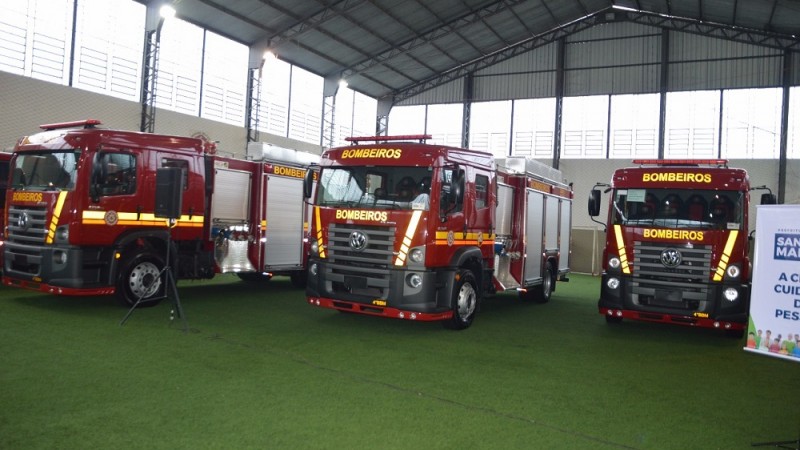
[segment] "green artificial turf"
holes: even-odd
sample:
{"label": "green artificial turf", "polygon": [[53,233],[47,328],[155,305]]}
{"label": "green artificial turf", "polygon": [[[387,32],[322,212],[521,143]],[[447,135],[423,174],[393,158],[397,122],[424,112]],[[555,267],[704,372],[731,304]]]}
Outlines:
{"label": "green artificial turf", "polygon": [[600,279],[572,274],[570,283],[561,283],[549,304],[523,303],[511,292],[486,300],[472,327],[462,332],[448,331],[436,323],[420,323],[346,314],[307,305],[303,293],[281,277],[263,285],[240,282],[235,276],[224,275],[207,282],[179,282],[179,292],[190,331],[184,333],[180,321],[170,322],[170,302],[134,312],[124,325],[119,325],[126,312],[109,297],[58,297],[0,287],[0,449],[175,448],[399,449],[476,448],[499,449],[744,449],[756,442],[800,439],[800,363],[743,352],[743,342],[709,330],[628,321],[608,326],[595,308]]}

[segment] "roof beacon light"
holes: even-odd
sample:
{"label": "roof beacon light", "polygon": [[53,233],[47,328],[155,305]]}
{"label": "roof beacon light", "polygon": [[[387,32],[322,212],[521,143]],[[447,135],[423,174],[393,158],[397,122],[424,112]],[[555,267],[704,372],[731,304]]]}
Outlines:
{"label": "roof beacon light", "polygon": [[351,142],[357,144],[364,141],[380,142],[397,141],[406,141],[415,140],[421,143],[428,139],[432,139],[432,135],[423,134],[421,135],[406,135],[384,136],[351,137],[346,137],[345,141]]}
{"label": "roof beacon light", "polygon": [[670,166],[698,166],[702,165],[727,167],[728,161],[727,159],[638,159],[633,161],[634,164],[645,165]]}
{"label": "roof beacon light", "polygon": [[101,121],[94,119],[87,119],[80,121],[65,122],[46,124],[40,125],[40,129],[47,130],[53,130],[58,129],[79,127],[88,128],[93,128],[97,125],[101,125]]}

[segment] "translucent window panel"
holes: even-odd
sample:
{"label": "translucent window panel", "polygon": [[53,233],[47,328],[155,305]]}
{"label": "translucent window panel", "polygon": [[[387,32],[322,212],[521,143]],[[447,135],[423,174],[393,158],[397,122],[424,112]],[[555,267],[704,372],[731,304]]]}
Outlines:
{"label": "translucent window panel", "polygon": [[204,30],[185,21],[175,18],[170,18],[165,21],[162,28],[160,42],[156,95],[156,106],[196,116],[199,115],[200,93],[200,81],[203,52]]}
{"label": "translucent window panel", "polygon": [[205,32],[205,62],[203,66],[203,81],[201,117],[217,120],[239,126],[243,126],[245,117],[249,51],[248,47],[211,32]]}
{"label": "translucent window panel", "polygon": [[348,88],[340,86],[336,95],[334,117],[335,132],[333,146],[350,145],[344,138],[353,136],[352,132],[353,110],[354,92]]}
{"label": "translucent window panel", "polygon": [[509,133],[511,125],[511,101],[497,101],[472,103],[471,113],[469,145],[472,149],[488,151],[499,157],[508,156],[510,148],[509,144],[510,138]]}
{"label": "translucent window panel", "polygon": [[358,92],[354,92],[353,111],[353,122],[352,127],[354,136],[368,136],[376,134],[377,124],[377,100]]}
{"label": "translucent window panel", "polygon": [[536,99],[514,100],[512,154],[540,158],[552,158],[554,145],[555,121],[555,114],[556,102],[555,98],[546,98],[542,99]]}
{"label": "translucent window panel", "polygon": [[83,89],[137,102],[140,96],[146,6],[130,0],[79,0],[75,38],[75,58],[73,70],[73,86]]}
{"label": "translucent window panel", "polygon": [[322,111],[323,91],[324,82],[323,78],[296,66],[291,69],[291,91],[290,104],[289,133],[288,137],[310,143],[319,144],[322,120],[321,115]]}
{"label": "translucent window panel", "polygon": [[606,135],[608,124],[608,96],[584,96],[582,97],[567,97],[563,98],[561,149],[561,157],[565,159],[588,158],[606,158]]}
{"label": "translucent window panel", "polygon": [[667,93],[667,99],[665,133],[665,158],[718,158],[718,138],[720,91],[696,91]]}
{"label": "translucent window panel", "polygon": [[0,70],[66,85],[69,79],[69,67],[70,49],[72,41],[73,0],[17,0],[3,2],[0,17]]}
{"label": "translucent window panel", "polygon": [[398,135],[421,134],[425,133],[426,107],[423,105],[414,105],[412,106],[396,106],[391,108],[388,123],[388,135]]}
{"label": "translucent window panel", "polygon": [[791,87],[790,92],[788,122],[787,157],[790,158],[796,159],[800,158],[800,88],[796,87]]}
{"label": "translucent window panel", "polygon": [[268,56],[262,68],[261,81],[261,97],[259,109],[259,130],[280,136],[288,137],[289,100],[292,68],[290,64],[280,60],[273,56]]}
{"label": "translucent window panel", "polygon": [[722,155],[723,158],[738,159],[766,158],[771,159],[779,157],[782,90],[778,88],[771,89],[750,89],[728,90],[723,91]]}
{"label": "translucent window panel", "polygon": [[658,154],[658,142],[660,94],[643,94],[641,95],[616,95],[611,97],[610,145],[609,158],[622,158],[626,159],[641,158],[655,158]]}
{"label": "translucent window panel", "polygon": [[428,141],[430,143],[460,147],[462,143],[463,118],[463,104],[446,104],[428,105],[427,110],[427,125],[425,133],[431,135],[432,139]]}

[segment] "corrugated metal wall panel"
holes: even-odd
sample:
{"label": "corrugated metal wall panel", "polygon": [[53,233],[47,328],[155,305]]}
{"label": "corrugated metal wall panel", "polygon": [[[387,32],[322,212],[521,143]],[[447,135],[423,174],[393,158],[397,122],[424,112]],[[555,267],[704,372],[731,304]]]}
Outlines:
{"label": "corrugated metal wall panel", "polygon": [[554,42],[527,52],[476,72],[478,76],[487,75],[492,75],[551,70],[556,70],[557,50],[557,46]]}
{"label": "corrugated metal wall panel", "polygon": [[461,102],[463,98],[464,90],[464,79],[462,78],[424,92],[416,96],[409,98],[397,103],[399,106],[410,105],[435,104]]}
{"label": "corrugated metal wall panel", "polygon": [[574,33],[566,38],[567,43],[598,40],[604,39],[625,38],[653,35],[660,35],[661,31],[659,28],[630,22],[615,22],[611,23],[602,24]]}
{"label": "corrugated metal wall panel", "polygon": [[659,63],[661,55],[661,37],[647,36],[648,37],[636,38],[612,39],[596,41],[583,41],[579,43],[566,44],[565,65],[566,69],[575,68],[589,68]]}
{"label": "corrugated metal wall panel", "polygon": [[483,101],[555,97],[555,70],[546,72],[503,75],[475,77],[474,82],[474,101]]}
{"label": "corrugated metal wall panel", "polygon": [[605,95],[610,94],[634,94],[659,92],[660,65],[647,65],[645,66],[634,66],[571,70],[565,72],[565,96]]}
{"label": "corrugated metal wall panel", "polygon": [[669,58],[670,62],[681,61],[693,61],[697,60],[771,56],[781,54],[780,50],[721,39],[680,32],[670,32],[670,51]]}
{"label": "corrugated metal wall panel", "polygon": [[672,63],[669,67],[669,91],[701,90],[736,88],[781,87],[782,56],[776,56],[768,58],[755,58],[715,61],[702,61],[686,63]]}
{"label": "corrugated metal wall panel", "polygon": [[790,60],[791,79],[790,81],[792,85],[800,85],[800,53],[792,52]]}
{"label": "corrugated metal wall panel", "polygon": [[[624,22],[599,25],[567,37],[565,52],[565,94],[569,96],[648,93],[659,92],[662,39],[660,28]],[[770,87],[780,86],[783,54],[780,50],[680,32],[670,32],[670,70],[669,91],[681,91],[699,89]],[[557,46],[554,42],[476,72],[474,98],[479,101],[548,97],[554,95]],[[463,82],[454,82],[405,101],[401,104],[448,103],[463,101]],[[800,84],[800,54],[795,52],[792,63],[792,84]]]}

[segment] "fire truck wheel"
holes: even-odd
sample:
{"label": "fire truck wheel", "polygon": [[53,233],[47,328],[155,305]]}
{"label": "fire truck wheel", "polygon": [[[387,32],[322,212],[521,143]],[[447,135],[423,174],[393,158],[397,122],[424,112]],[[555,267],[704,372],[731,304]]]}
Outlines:
{"label": "fire truck wheel", "polygon": [[138,307],[149,307],[157,305],[163,296],[163,285],[160,273],[164,265],[161,259],[148,252],[141,252],[125,261],[122,265],[118,277],[116,289],[116,295],[120,303],[124,306],[131,307],[139,301]]}
{"label": "fire truck wheel", "polygon": [[525,301],[533,301],[537,303],[547,303],[550,299],[554,290],[555,281],[554,272],[552,264],[548,263],[543,274],[542,283],[535,287],[519,294],[520,298]]}
{"label": "fire truck wheel", "polygon": [[271,274],[260,273],[252,272],[244,272],[240,273],[237,273],[237,275],[241,280],[246,282],[261,283],[265,283],[271,280],[272,276]]}
{"label": "fire truck wheel", "polygon": [[453,297],[451,301],[453,316],[449,319],[444,321],[443,324],[447,329],[460,330],[468,328],[473,323],[478,301],[478,293],[476,280],[472,272],[468,270],[460,270],[456,275],[456,281],[453,292]]}

